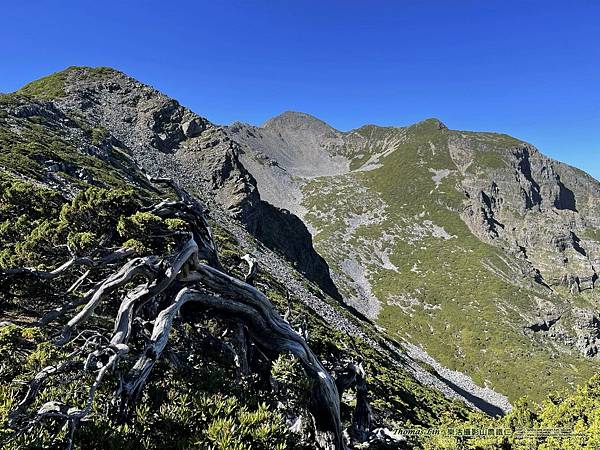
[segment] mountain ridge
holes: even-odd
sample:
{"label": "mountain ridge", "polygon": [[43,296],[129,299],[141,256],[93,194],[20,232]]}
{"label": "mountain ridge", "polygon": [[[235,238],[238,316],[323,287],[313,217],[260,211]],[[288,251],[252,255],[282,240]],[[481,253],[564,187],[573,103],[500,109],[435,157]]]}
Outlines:
{"label": "mountain ridge", "polygon": [[[29,85],[29,92],[0,96],[0,177],[1,186],[0,211],[10,216],[1,225],[0,276],[18,266],[52,270],[69,258],[71,250],[85,255],[92,245],[116,238],[117,245],[130,234],[129,227],[148,231],[124,242],[143,252],[156,245],[154,227],[160,223],[139,200],[169,202],[173,199],[148,183],[147,176],[171,177],[207,207],[225,268],[241,280],[245,279],[239,254],[250,253],[259,263],[257,287],[267,292],[268,298],[310,344],[330,371],[343,381],[348,361],[356,361],[367,373],[373,425],[383,428],[368,439],[389,441],[390,429],[400,424],[432,425],[444,417],[463,418],[475,408],[495,416],[512,408],[506,397],[490,388],[475,384],[469,376],[446,369],[416,346],[409,352],[374,324],[324,290],[302,270],[302,256],[312,238],[299,218],[263,201],[254,177],[242,163],[244,149],[227,135],[228,130],[205,120],[165,95],[121,73],[110,70],[75,67]],[[174,356],[184,354],[184,359],[174,360],[175,369],[166,361],[149,387],[152,401],[162,405],[158,415],[140,417],[144,427],[156,419],[159,429],[151,433],[160,442],[165,442],[160,430],[166,414],[177,417],[182,426],[178,431],[178,443],[198,433],[206,440],[206,426],[218,426],[219,416],[197,427],[188,420],[199,411],[186,409],[184,398],[190,395],[206,396],[203,375],[240,408],[255,412],[257,399],[222,382],[223,371],[231,377],[240,370],[235,364],[211,357],[221,336],[227,345],[235,345],[237,332],[217,327],[218,335],[202,334],[200,349],[181,348],[179,338],[193,346],[195,337],[182,328],[168,347]],[[28,336],[40,315],[65,297],[46,296],[49,290],[43,279],[32,283],[16,283],[5,290],[5,278],[0,279],[0,305],[3,309],[0,339],[10,339],[10,352],[54,361],[58,355],[51,352],[50,335],[43,331],[34,343],[13,336]],[[314,448],[313,418],[304,415],[306,394],[294,394],[279,404],[271,381],[253,380],[250,384],[269,404],[268,418],[285,417],[285,425],[273,425],[275,434],[296,426],[289,439],[302,439],[309,448]],[[98,414],[91,428],[84,424],[78,438],[88,443],[97,441],[96,430],[111,434],[109,443],[140,442],[139,434],[124,434],[105,414]],[[15,378],[35,375],[33,367],[20,358],[9,366],[7,386],[0,388],[0,395],[9,397]],[[177,361],[186,361],[190,350],[192,359],[207,357],[215,371],[203,367],[200,379],[177,371]],[[352,394],[341,399],[343,425],[349,428],[355,400]],[[267,240],[279,237],[289,247],[299,238],[299,246],[287,255]],[[257,371],[269,371],[269,363],[280,368],[282,361],[255,361]],[[184,407],[155,394],[164,389],[175,399],[182,399]],[[47,429],[32,442],[39,443],[49,440]],[[51,291],[73,280],[68,278],[50,285]],[[286,376],[302,383],[302,370]],[[7,417],[10,401],[0,411],[2,421]],[[276,389],[283,394],[288,385],[283,379]],[[195,394],[185,390],[200,383],[201,390]],[[99,308],[108,315],[115,305]],[[182,380],[180,387],[169,384],[169,380]],[[131,216],[133,202],[141,209]],[[238,425],[243,416],[228,418]],[[201,401],[218,402],[219,398],[210,397]],[[407,440],[402,436],[391,440],[397,443]],[[83,280],[85,286],[93,286],[92,280]],[[294,221],[291,227],[278,221]],[[181,224],[169,221],[174,230]],[[258,351],[253,358],[264,358]],[[2,423],[0,434],[7,433]]]}
{"label": "mountain ridge", "polygon": [[[367,129],[389,129],[400,130],[415,126],[430,124],[440,129],[448,129],[447,125],[441,120],[435,117],[426,118],[407,125],[381,125],[374,123],[367,123],[363,125],[343,131],[339,130],[318,117],[306,112],[288,110],[280,113],[266,120],[262,124],[256,125],[240,121],[236,121],[228,125],[223,126],[230,127],[245,126],[259,128],[263,128],[271,121],[287,115],[293,115],[299,118],[309,117],[311,122],[315,121],[324,124],[330,129],[337,133],[344,134],[359,133]],[[490,135],[495,135],[499,137],[513,139],[523,143],[527,143],[526,141],[512,136],[505,132],[501,131],[482,130],[452,129],[452,131],[468,133],[480,133]],[[568,166],[574,170],[579,171],[583,175],[591,178],[600,183],[600,181],[586,170],[554,157],[548,157],[554,162]]]}
{"label": "mountain ridge", "polygon": [[[151,87],[143,84],[121,72],[102,67],[96,69],[72,67],[51,76],[48,83],[45,78],[29,84],[19,92],[35,91],[45,84],[50,84],[52,92],[61,93],[53,100],[67,110],[81,112],[93,122],[110,130],[132,150],[134,159],[150,173],[159,176],[185,174],[183,185],[217,195],[207,200],[221,204],[246,225],[250,232],[262,238],[266,244],[280,251],[297,261],[301,270],[318,282],[323,289],[335,297],[337,293],[324,262],[312,248],[311,240],[302,223],[288,214],[281,214],[277,208],[262,202],[253,178],[239,162],[235,144],[224,134],[221,127],[213,124]],[[66,86],[61,90],[56,90],[54,78],[58,78]],[[198,151],[203,153],[203,159],[193,157]]]}

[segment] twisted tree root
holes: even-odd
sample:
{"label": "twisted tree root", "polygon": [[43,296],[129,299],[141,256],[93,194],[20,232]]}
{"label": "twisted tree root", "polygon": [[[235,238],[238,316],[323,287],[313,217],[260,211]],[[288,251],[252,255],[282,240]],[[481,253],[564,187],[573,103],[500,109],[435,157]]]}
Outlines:
{"label": "twisted tree root", "polygon": [[72,267],[79,266],[83,266],[98,267],[105,266],[123,259],[133,254],[135,250],[127,248],[121,248],[109,254],[98,260],[95,260],[89,257],[74,257],[67,261],[57,268],[51,271],[46,271],[29,268],[25,268],[9,269],[0,271],[0,276],[5,277],[24,277],[28,276],[43,279],[53,279],[58,277]]}
{"label": "twisted tree root", "polygon": [[366,380],[366,374],[362,364],[349,363],[346,367],[336,378],[336,383],[340,399],[345,391],[354,386],[356,390],[356,405],[353,411],[352,420],[351,436],[360,442],[364,442],[368,437],[370,432],[372,419],[372,413],[368,398],[368,388]]}
{"label": "twisted tree root", "polygon": [[[82,309],[67,322],[56,341],[57,345],[73,344],[86,334],[91,335],[59,364],[42,369],[29,384],[27,392],[11,413],[10,424],[18,436],[47,418],[62,420],[67,428],[66,448],[72,448],[75,430],[82,419],[90,413],[98,387],[105,381],[106,375],[115,371],[124,355],[130,353],[129,340],[137,338],[132,325],[135,319],[155,321],[148,344],[114,394],[123,418],[133,408],[151,372],[165,350],[176,317],[183,306],[188,303],[220,318],[241,324],[257,347],[265,353],[273,356],[289,352],[298,358],[313,384],[311,410],[315,419],[317,441],[321,448],[343,449],[338,391],[335,382],[301,336],[281,317],[265,295],[251,285],[257,273],[256,259],[248,257],[249,271],[245,282],[232,277],[223,271],[205,214],[205,207],[170,180],[156,179],[151,181],[170,185],[179,197],[179,201],[164,201],[148,209],[161,217],[180,218],[188,224],[190,231],[185,241],[180,242],[178,251],[166,257],[155,256],[136,257],[131,249],[120,249],[96,261],[86,257],[74,258],[53,271],[46,272],[29,269],[11,269],[0,274],[7,277],[32,276],[45,280],[58,277],[74,266],[105,267],[130,257],[124,264],[95,285],[81,298],[75,298],[44,316],[41,321],[43,325],[81,304]],[[71,407],[58,401],[45,402],[35,413],[30,410],[46,383],[58,375],[77,371],[94,374],[94,381],[88,389],[87,399],[83,408]],[[122,294],[110,336],[85,330],[72,340],[73,332],[83,326],[93,315],[104,299],[119,293],[132,282],[139,279],[144,281]],[[84,274],[68,290],[67,295],[75,291],[88,274]]]}

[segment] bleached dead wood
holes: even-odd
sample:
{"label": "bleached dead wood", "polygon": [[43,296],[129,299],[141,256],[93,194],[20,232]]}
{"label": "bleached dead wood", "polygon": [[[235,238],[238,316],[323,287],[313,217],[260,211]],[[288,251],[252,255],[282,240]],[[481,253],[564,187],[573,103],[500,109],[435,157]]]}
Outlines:
{"label": "bleached dead wood", "polygon": [[241,259],[247,262],[248,266],[248,271],[245,277],[245,282],[252,285],[254,284],[254,281],[258,273],[258,264],[257,260],[254,256],[250,254],[245,254]]}
{"label": "bleached dead wood", "polygon": [[[3,271],[1,277],[35,277],[42,280],[57,278],[67,273],[69,268],[79,265],[102,269],[107,274],[81,297],[72,298],[48,313],[39,322],[43,326],[78,307],[83,306],[63,327],[54,344],[75,349],[59,364],[42,369],[28,384],[27,391],[10,415],[10,424],[18,435],[48,418],[63,420],[66,432],[65,447],[72,448],[76,426],[91,412],[98,387],[108,379],[107,375],[116,373],[124,356],[134,357],[135,364],[118,382],[114,400],[120,407],[121,419],[131,414],[149,376],[168,345],[170,335],[182,307],[188,303],[210,315],[235,323],[264,354],[274,357],[283,353],[291,353],[298,359],[312,383],[311,411],[315,420],[317,441],[321,448],[343,449],[338,391],[334,380],[309,347],[306,339],[295,331],[279,314],[267,297],[252,285],[257,273],[256,259],[248,254],[244,258],[250,266],[244,282],[228,274],[222,268],[203,205],[170,180],[153,178],[152,181],[170,186],[177,194],[178,200],[167,200],[147,209],[162,218],[178,218],[185,221],[191,231],[179,243],[177,250],[169,255],[136,256],[132,249],[119,249],[98,260],[82,257],[74,258],[52,271],[43,272],[25,268]],[[56,376],[68,372],[76,372],[93,376],[91,384],[87,389],[87,398],[83,406],[69,406],[57,399],[46,402],[34,411],[35,401]],[[86,330],[85,326],[108,299],[113,302],[117,299],[119,307],[114,318],[114,328],[108,333]],[[152,331],[144,352],[132,356],[129,340],[137,338],[133,324],[136,319],[147,322],[153,320]],[[65,295],[73,293],[88,276],[87,272],[72,283]],[[141,317],[143,310],[152,312],[150,317]],[[242,362],[242,371],[247,371],[247,363]],[[74,331],[82,329],[75,338]],[[111,267],[120,262],[120,267]]]}
{"label": "bleached dead wood", "polygon": [[100,267],[105,266],[123,259],[133,254],[135,250],[126,248],[121,248],[97,260],[87,257],[74,257],[52,271],[45,271],[32,268],[19,268],[0,271],[0,277],[26,277],[28,276],[43,279],[53,279],[59,277],[71,267],[80,266]]}
{"label": "bleached dead wood", "polygon": [[362,364],[349,363],[344,369],[336,378],[336,383],[339,395],[341,399],[345,391],[353,387],[356,389],[356,404],[352,414],[352,426],[350,432],[351,437],[359,442],[365,442],[370,434],[372,418],[372,412],[368,398],[368,386],[366,380],[366,374]]}

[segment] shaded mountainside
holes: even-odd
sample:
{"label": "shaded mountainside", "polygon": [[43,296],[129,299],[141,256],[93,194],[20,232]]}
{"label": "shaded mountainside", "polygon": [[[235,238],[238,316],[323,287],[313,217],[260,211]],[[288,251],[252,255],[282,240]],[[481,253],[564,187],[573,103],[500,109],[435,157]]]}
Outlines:
{"label": "shaded mountainside", "polygon": [[369,125],[343,133],[304,113],[287,112],[258,127],[236,123],[227,129],[230,136],[241,144],[244,154],[241,159],[271,203],[295,211],[311,230],[317,249],[329,263],[333,278],[346,301],[384,328],[390,336],[420,346],[446,366],[470,374],[478,385],[490,387],[514,399],[526,394],[542,400],[550,389],[581,382],[597,369],[600,322],[596,284],[600,262],[600,183],[581,171],[546,157],[531,145],[502,134],[453,131],[434,118],[406,127],[381,127]]}

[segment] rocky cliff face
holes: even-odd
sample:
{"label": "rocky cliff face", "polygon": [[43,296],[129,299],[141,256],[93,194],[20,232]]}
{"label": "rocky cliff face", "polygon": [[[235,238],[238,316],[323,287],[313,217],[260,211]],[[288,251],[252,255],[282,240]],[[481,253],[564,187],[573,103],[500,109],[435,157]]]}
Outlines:
{"label": "rocky cliff face", "polygon": [[[433,355],[514,397],[525,392],[535,395],[571,376],[567,360],[584,372],[595,370],[598,315],[596,286],[600,264],[600,183],[581,171],[546,157],[531,145],[505,135],[448,130],[438,119],[429,119],[406,128],[368,126],[342,133],[303,113],[285,113],[257,127],[235,123],[226,132],[242,146],[244,166],[256,177],[259,189],[270,189],[270,202],[294,210],[311,229],[318,251],[326,257],[336,282],[346,301],[399,337],[424,346]],[[537,380],[521,376],[519,354],[548,375],[541,389]],[[508,372],[522,383],[517,387],[504,382]],[[549,362],[560,354],[560,364]]]}
{"label": "rocky cliff face", "polygon": [[486,168],[479,174],[467,174],[462,184],[468,199],[463,217],[473,233],[481,239],[488,240],[522,255],[541,275],[538,281],[545,282],[550,286],[565,285],[579,292],[583,289],[593,289],[597,276],[595,269],[599,264],[598,242],[589,234],[600,227],[598,203],[600,196],[600,185],[589,176],[573,168],[547,158],[529,144],[520,144],[504,153],[497,154],[504,167]]}
{"label": "rocky cliff face", "polygon": [[[339,299],[339,294],[330,277],[328,266],[313,248],[311,236],[298,218],[262,200],[254,178],[240,161],[238,144],[232,141],[224,129],[209,122],[158,91],[112,69],[100,71],[83,68],[74,68],[63,73],[64,93],[54,101],[61,110],[77,116],[112,135],[125,147],[129,149],[135,162],[152,175],[171,177],[209,203],[214,203],[222,207],[234,218],[242,222],[248,230],[266,245],[282,254],[295,263],[299,271],[318,284],[324,292]],[[23,89],[26,93],[36,87],[34,83]]]}

